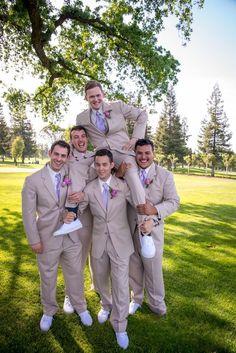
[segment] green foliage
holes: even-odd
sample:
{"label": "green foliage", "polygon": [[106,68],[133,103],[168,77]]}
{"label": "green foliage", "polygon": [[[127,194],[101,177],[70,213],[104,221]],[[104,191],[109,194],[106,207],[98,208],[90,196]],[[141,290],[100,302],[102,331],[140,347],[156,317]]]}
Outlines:
{"label": "green foliage", "polygon": [[18,136],[21,136],[24,142],[24,149],[22,155],[22,162],[23,164],[26,157],[31,157],[35,155],[37,149],[35,137],[35,132],[34,132],[30,121],[27,117],[26,112],[26,108],[29,98],[28,94],[27,94],[21,90],[11,89],[5,96],[6,100],[8,103],[12,121],[11,132],[11,140]]}
{"label": "green foliage", "polygon": [[23,139],[20,135],[13,140],[11,148],[11,154],[15,161],[15,163],[17,163],[17,159],[21,157],[22,158],[24,147],[25,147]]}
{"label": "green foliage", "polygon": [[[165,230],[164,272],[168,313],[166,318],[159,318],[149,310],[145,301],[135,316],[129,316],[128,331],[130,343],[127,353],[208,353],[212,352],[223,353],[232,353],[236,352],[235,331],[236,304],[235,291],[235,261],[236,251],[235,234],[236,230],[235,217],[235,209],[236,181],[192,176],[174,175],[181,200],[181,207],[176,213],[166,219]],[[89,309],[94,319],[93,327],[83,327],[76,314],[64,315],[62,308],[64,297],[64,284],[61,271],[59,273],[57,297],[60,308],[54,319],[52,329],[46,334],[39,332],[39,321],[42,314],[39,293],[39,279],[35,256],[31,251],[27,243],[22,224],[20,193],[26,173],[0,173],[0,215],[0,241],[1,245],[0,260],[0,274],[1,278],[0,295],[0,341],[1,353],[65,353],[101,353],[122,352],[117,346],[114,333],[109,322],[100,325],[96,318],[100,305],[98,294],[90,290],[88,268],[85,273],[85,292]]]}
{"label": "green foliage", "polygon": [[[20,73],[24,67],[34,75],[41,79],[42,84],[31,98],[31,102],[35,109],[41,112],[45,119],[59,117],[61,110],[68,104],[68,94],[70,90],[80,93],[85,82],[90,78],[99,80],[109,87],[111,95],[121,95],[127,85],[127,78],[131,79],[135,85],[133,92],[136,96],[145,95],[151,100],[160,99],[161,95],[166,92],[168,85],[177,81],[176,75],[179,70],[179,63],[174,58],[169,51],[159,45],[158,40],[158,35],[163,28],[163,20],[170,15],[175,15],[177,22],[176,26],[186,42],[190,37],[193,19],[192,12],[194,6],[202,7],[205,0],[148,0],[144,1],[130,0],[125,1],[119,0],[90,2],[77,0],[64,1],[61,7],[57,8],[57,3],[53,1],[37,0],[25,1],[21,0],[5,1],[1,0],[0,15],[1,34],[0,47],[0,59],[5,65],[5,69],[9,69],[14,64]],[[115,72],[117,76],[112,79],[110,74]]]}
{"label": "green foliage", "polygon": [[181,120],[179,115],[177,113],[177,105],[175,93],[173,87],[171,87],[168,92],[166,96],[166,100],[164,102],[164,108],[162,113],[157,127],[154,141],[156,152],[159,154],[164,154],[167,159],[169,155],[175,155],[179,161],[179,162],[183,162],[183,157],[188,153],[187,143],[188,137],[187,132],[187,128],[188,130],[186,119]]}
{"label": "green foliage", "polygon": [[10,150],[10,130],[5,120],[3,113],[2,105],[0,102],[0,154],[4,161],[5,156],[9,156]]}
{"label": "green foliage", "polygon": [[214,176],[214,172],[215,168],[221,161],[221,154],[224,153],[230,152],[230,144],[229,142],[232,137],[232,133],[229,128],[228,118],[224,112],[224,108],[223,104],[222,95],[218,85],[217,84],[213,87],[213,91],[208,102],[208,119],[204,119],[202,122],[198,142],[198,147],[200,152],[206,154],[210,154],[214,155],[214,160],[212,160],[212,165],[211,176]]}

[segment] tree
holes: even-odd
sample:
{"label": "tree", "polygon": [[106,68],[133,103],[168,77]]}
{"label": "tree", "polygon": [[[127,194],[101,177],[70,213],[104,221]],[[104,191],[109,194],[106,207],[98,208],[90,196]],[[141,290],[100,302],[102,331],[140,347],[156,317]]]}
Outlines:
{"label": "tree", "polygon": [[[101,80],[110,90],[111,94],[121,94],[127,86],[127,78],[131,79],[134,83],[133,93],[145,95],[151,99],[160,99],[161,95],[166,92],[169,83],[176,83],[179,64],[169,51],[159,45],[158,35],[164,27],[163,20],[170,15],[176,15],[177,27],[185,42],[189,41],[192,30],[193,14],[194,5],[203,8],[204,0],[148,0],[144,1],[130,0],[125,1],[121,0],[100,1],[94,2],[75,0],[67,0],[59,7],[56,1],[44,0],[0,0],[0,23],[1,27],[0,54],[0,59],[8,70],[13,64],[20,73],[25,67],[32,74],[40,78],[42,83],[31,98],[31,102],[36,110],[40,109],[45,119],[51,116],[59,118],[61,110],[69,101],[69,89],[79,94],[86,80],[91,78]],[[116,75],[111,75],[115,71]]]}
{"label": "tree", "polygon": [[223,163],[226,169],[226,174],[228,174],[229,169],[233,164],[235,160],[235,155],[231,154],[222,154],[222,157]]}
{"label": "tree", "polygon": [[2,105],[0,102],[0,154],[2,157],[3,162],[5,157],[10,151],[10,133],[9,128],[4,118]]}
{"label": "tree", "polygon": [[22,136],[24,143],[24,149],[22,155],[22,163],[24,163],[25,158],[34,156],[36,152],[37,148],[36,144],[35,135],[30,121],[27,117],[26,112],[26,107],[28,99],[28,95],[24,93],[24,92],[20,90],[16,90],[12,89],[10,96],[6,95],[5,97],[8,103],[12,121],[11,132],[12,140],[18,136]]}
{"label": "tree", "polygon": [[205,165],[205,172],[207,176],[207,171],[208,167],[212,165],[214,163],[215,157],[214,155],[209,153],[210,154],[202,154],[201,156],[202,160]]}
{"label": "tree", "polygon": [[175,154],[170,154],[169,156],[168,154],[168,159],[169,159],[171,163],[171,167],[172,171],[173,172],[175,168],[175,164],[178,160],[178,159]]}
{"label": "tree", "polygon": [[24,149],[24,142],[22,137],[18,136],[13,140],[11,150],[11,154],[14,159],[15,165],[17,165],[17,160],[18,158],[22,158],[22,156]]}
{"label": "tree", "polygon": [[186,156],[184,157],[184,161],[187,163],[188,169],[188,175],[190,172],[190,167],[192,163],[192,160],[191,155]]}
{"label": "tree", "polygon": [[232,136],[232,132],[229,130],[229,126],[228,119],[224,111],[222,96],[219,86],[216,83],[213,88],[213,91],[208,102],[208,119],[204,118],[201,125],[201,129],[199,134],[198,145],[199,151],[202,153],[215,155],[211,165],[211,176],[214,176],[215,168],[221,160],[221,154],[230,152],[230,144],[229,142]]}
{"label": "tree", "polygon": [[188,138],[187,131],[187,125],[186,118],[181,121],[180,117],[177,113],[177,105],[175,93],[173,87],[171,87],[168,92],[165,99],[163,111],[160,118],[156,131],[155,138],[154,142],[157,153],[162,154],[166,156],[174,154],[181,163],[183,162],[183,157],[188,153],[187,142]]}

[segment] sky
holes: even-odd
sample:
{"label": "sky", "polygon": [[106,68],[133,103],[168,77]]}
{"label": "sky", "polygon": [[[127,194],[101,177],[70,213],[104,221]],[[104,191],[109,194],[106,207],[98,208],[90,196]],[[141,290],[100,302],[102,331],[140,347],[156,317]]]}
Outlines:
{"label": "sky", "polygon": [[[234,133],[231,142],[233,149],[236,153],[236,111],[234,107],[236,99],[236,0],[205,0],[205,4],[203,10],[195,9],[194,14],[193,32],[190,41],[187,46],[183,46],[175,26],[174,18],[171,18],[166,21],[165,30],[161,33],[159,38],[160,44],[170,51],[179,62],[181,71],[178,75],[178,84],[175,86],[176,98],[178,104],[177,111],[182,118],[186,117],[188,122],[190,138],[189,139],[189,145],[194,151],[197,147],[197,139],[200,129],[200,124],[203,118],[207,116],[207,102],[213,90],[214,84],[218,84],[222,94],[222,98],[224,102],[224,110],[229,120],[230,126],[230,130]],[[74,125],[76,116],[81,110],[86,108],[86,102],[75,95],[61,125],[65,127]],[[16,87],[23,87],[32,92],[35,87],[35,80],[26,76],[23,80],[19,80],[12,85]],[[149,115],[149,123],[152,127],[154,132],[157,124],[164,104],[160,103],[155,106],[157,113],[153,115]],[[11,82],[11,77],[0,72],[0,80],[7,82]],[[34,119],[32,124],[38,131],[42,124]]]}

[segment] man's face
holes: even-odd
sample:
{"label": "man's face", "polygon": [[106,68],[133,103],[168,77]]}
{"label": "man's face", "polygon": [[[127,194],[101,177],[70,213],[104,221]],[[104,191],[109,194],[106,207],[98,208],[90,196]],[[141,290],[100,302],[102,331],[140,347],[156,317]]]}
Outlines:
{"label": "man's face", "polygon": [[144,145],[142,146],[137,146],[135,153],[136,153],[136,161],[139,166],[143,169],[145,169],[149,167],[153,162],[154,158],[153,150],[151,145]]}
{"label": "man's face", "polygon": [[95,169],[99,178],[103,181],[105,181],[110,177],[112,168],[114,167],[114,162],[110,162],[110,160],[108,156],[96,156],[95,159]]}
{"label": "man's face", "polygon": [[99,110],[103,102],[104,96],[104,95],[103,91],[98,87],[93,87],[95,88],[88,89],[86,92],[86,93],[85,97],[89,104],[91,108],[95,110]]}
{"label": "man's face", "polygon": [[88,139],[84,130],[73,130],[71,133],[71,142],[74,147],[78,152],[85,153],[87,149],[88,141]]}
{"label": "man's face", "polygon": [[68,152],[67,148],[56,145],[51,153],[51,151],[49,151],[49,154],[50,160],[49,164],[52,170],[56,171],[54,172],[59,172],[66,162],[68,158]]}

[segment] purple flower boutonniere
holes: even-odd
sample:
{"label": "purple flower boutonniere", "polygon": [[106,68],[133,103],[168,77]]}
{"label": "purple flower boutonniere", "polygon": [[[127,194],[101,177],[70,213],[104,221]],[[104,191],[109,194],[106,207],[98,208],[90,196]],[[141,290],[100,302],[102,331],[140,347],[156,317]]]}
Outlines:
{"label": "purple flower boutonniere", "polygon": [[103,113],[105,117],[106,118],[110,119],[112,117],[110,116],[111,114],[112,109],[109,110],[103,112]]}
{"label": "purple flower boutonniere", "polygon": [[118,192],[119,192],[119,190],[113,189],[110,187],[109,186],[109,190],[111,199],[117,196]]}
{"label": "purple flower boutonniere", "polygon": [[68,175],[65,175],[62,182],[61,186],[63,187],[68,186],[72,184],[72,182]]}
{"label": "purple flower boutonniere", "polygon": [[154,179],[146,178],[145,181],[145,188],[146,188],[150,187],[148,186],[152,184],[153,180]]}

